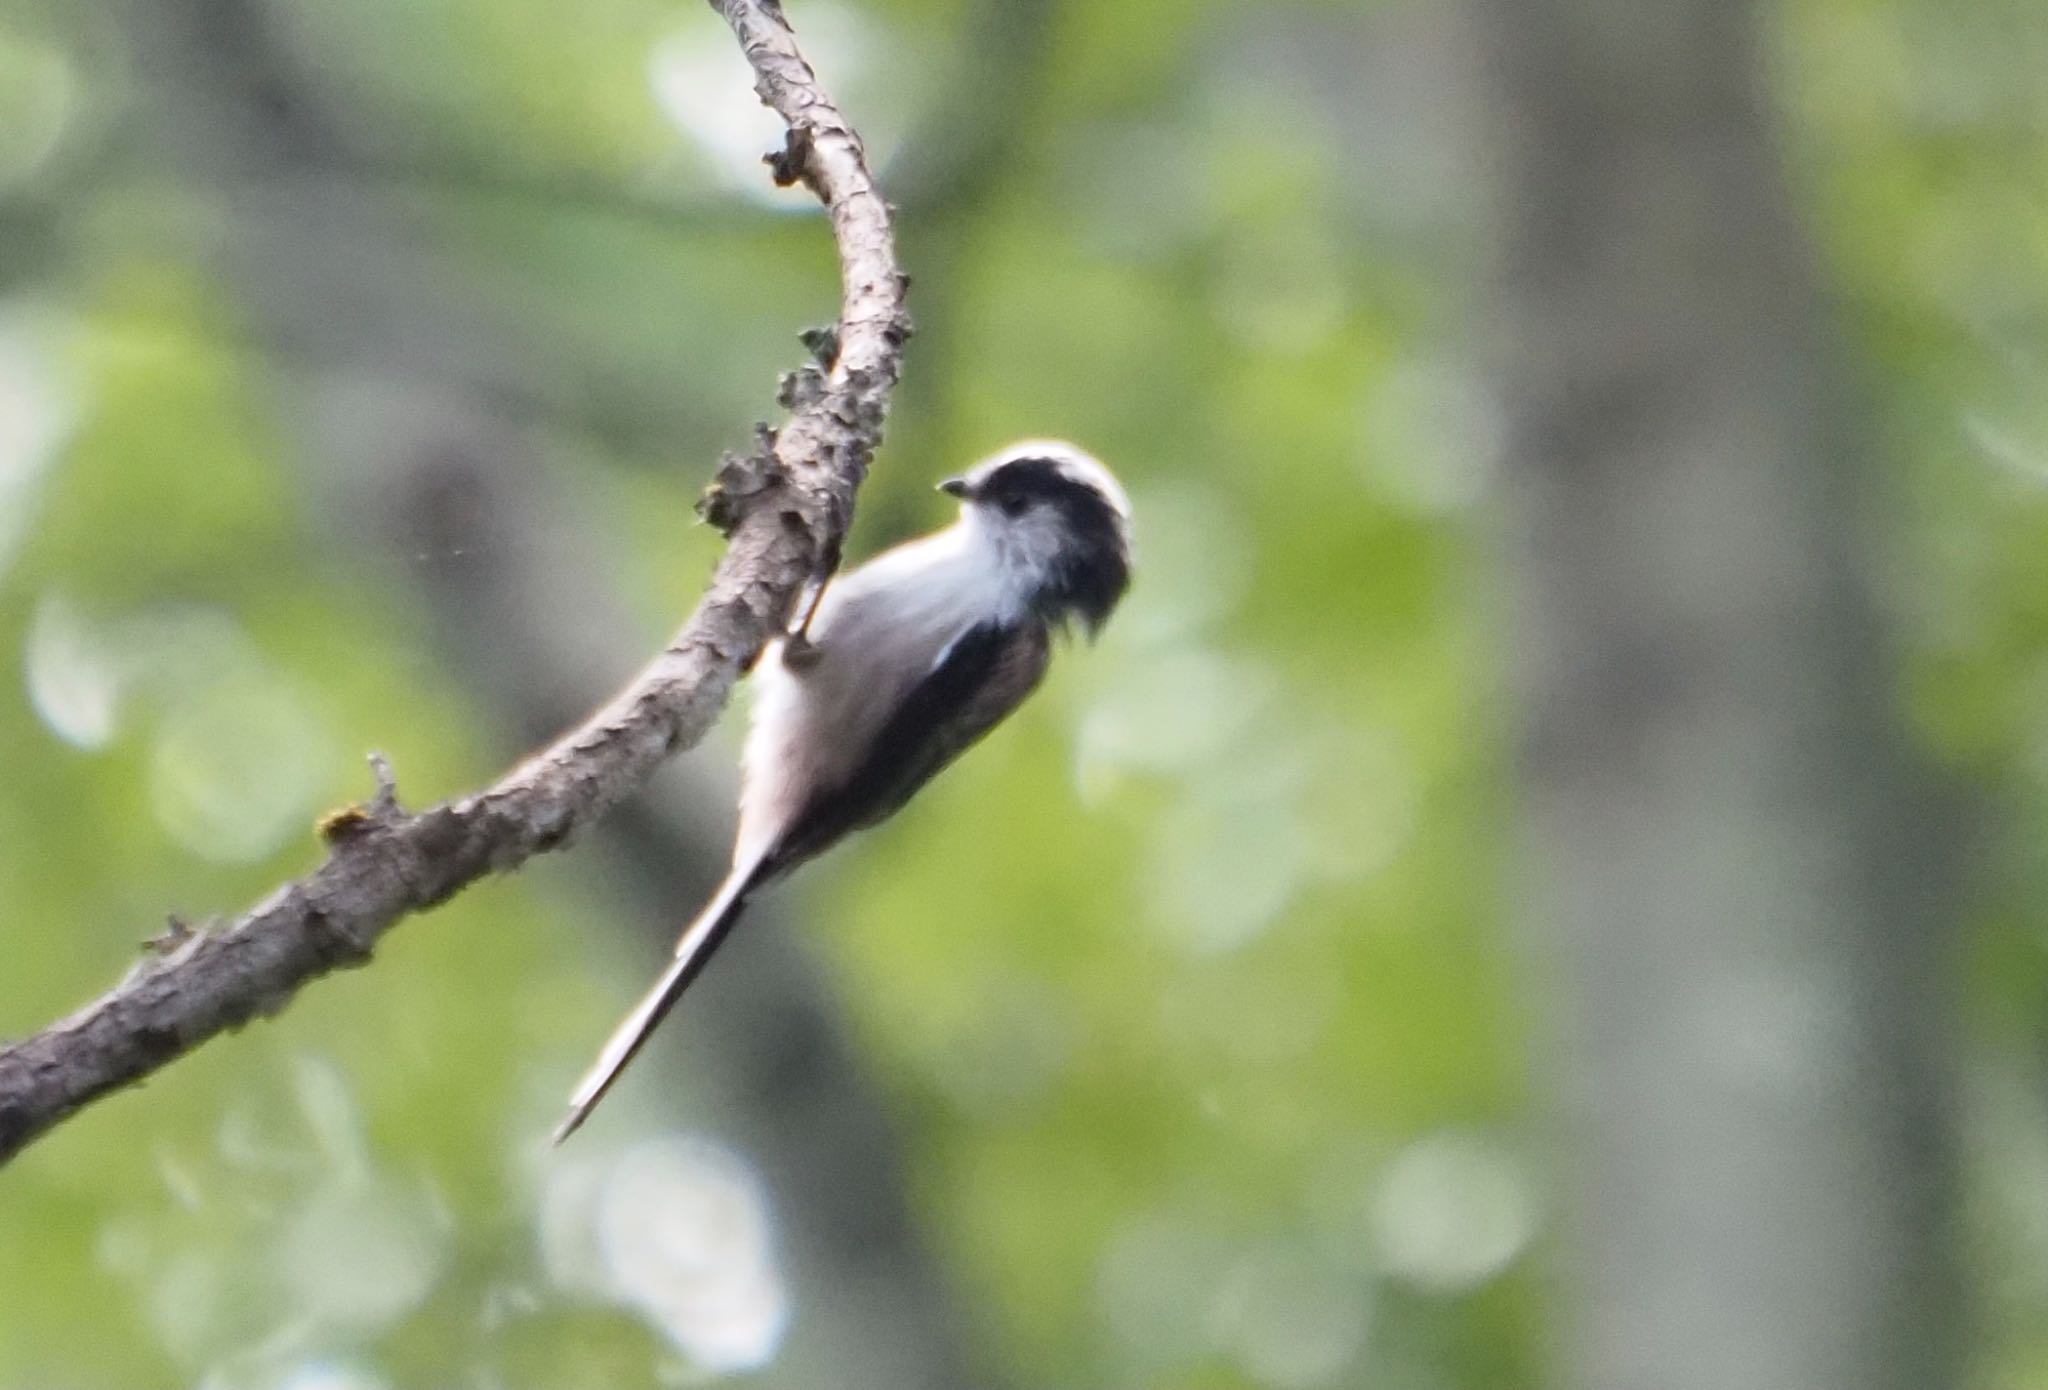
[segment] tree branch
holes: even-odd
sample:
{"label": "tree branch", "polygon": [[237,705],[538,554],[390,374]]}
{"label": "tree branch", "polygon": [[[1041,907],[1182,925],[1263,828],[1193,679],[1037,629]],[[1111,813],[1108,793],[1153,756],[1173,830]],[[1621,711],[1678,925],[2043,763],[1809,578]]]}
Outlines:
{"label": "tree branch", "polygon": [[560,846],[646,780],[666,757],[699,741],[719,714],[737,678],[784,621],[800,589],[831,566],[881,429],[909,329],[886,206],[873,185],[859,137],[818,83],[773,0],[714,0],[757,72],[756,91],[789,125],[788,144],[770,163],[779,182],[804,182],[826,203],[842,264],[843,294],[836,342],[823,371],[805,367],[783,393],[794,412],[779,433],[763,428],[750,458],[728,458],[704,509],[731,542],[698,609],[664,652],[592,718],[482,791],[414,814],[404,811],[381,768],[376,799],[322,823],[329,856],[314,872],[282,886],[230,925],[185,936],[92,1004],[30,1038],[0,1049],[0,1164],[70,1113],[151,1073],[217,1034],[282,1008],[303,984],[338,967],[364,963],[383,932],[409,913],[436,905],[475,880]]}

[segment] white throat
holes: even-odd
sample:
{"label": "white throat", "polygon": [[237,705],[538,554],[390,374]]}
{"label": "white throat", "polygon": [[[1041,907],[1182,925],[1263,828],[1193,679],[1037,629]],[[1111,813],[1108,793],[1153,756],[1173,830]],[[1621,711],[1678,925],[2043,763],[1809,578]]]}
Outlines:
{"label": "white throat", "polygon": [[1015,519],[979,506],[965,506],[955,529],[961,536],[962,559],[967,566],[985,569],[984,584],[1007,620],[1019,620],[1026,615],[1054,577],[1058,559],[1070,540],[1061,519],[1048,508],[1033,508]]}

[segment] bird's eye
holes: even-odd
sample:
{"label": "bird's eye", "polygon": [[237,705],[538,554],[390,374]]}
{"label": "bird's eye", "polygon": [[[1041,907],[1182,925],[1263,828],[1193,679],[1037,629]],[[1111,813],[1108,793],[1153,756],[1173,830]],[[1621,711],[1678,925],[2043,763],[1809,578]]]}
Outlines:
{"label": "bird's eye", "polygon": [[1028,498],[1020,494],[1010,494],[1001,498],[999,502],[1000,509],[1006,516],[1013,517],[1021,516],[1026,510],[1029,504]]}

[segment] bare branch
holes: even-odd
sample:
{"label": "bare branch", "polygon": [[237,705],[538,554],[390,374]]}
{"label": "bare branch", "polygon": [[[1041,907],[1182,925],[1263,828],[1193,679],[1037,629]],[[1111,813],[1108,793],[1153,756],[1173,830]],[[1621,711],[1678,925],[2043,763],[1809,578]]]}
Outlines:
{"label": "bare branch", "polygon": [[706,509],[731,540],[700,606],[664,652],[595,716],[479,793],[411,815],[381,777],[376,799],[323,822],[329,855],[313,873],[282,886],[230,925],[185,935],[97,1001],[34,1036],[0,1050],[0,1163],[66,1116],[105,1094],[141,1079],[220,1032],[281,1009],[303,984],[336,968],[366,962],[379,936],[406,915],[437,904],[477,879],[559,846],[645,781],[667,756],[698,741],[714,722],[738,677],[786,617],[796,594],[834,558],[886,414],[908,328],[888,213],[868,171],[859,137],[819,85],[773,0],[715,0],[757,73],[756,91],[789,125],[788,145],[771,162],[777,178],[810,186],[828,207],[842,266],[843,294],[834,357],[789,398],[796,408],[780,432],[762,429],[751,457],[728,459]]}

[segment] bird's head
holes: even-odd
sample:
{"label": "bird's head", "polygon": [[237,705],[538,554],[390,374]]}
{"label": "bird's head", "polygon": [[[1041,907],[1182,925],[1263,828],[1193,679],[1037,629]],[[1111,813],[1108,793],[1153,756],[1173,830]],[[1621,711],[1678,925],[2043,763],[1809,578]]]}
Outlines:
{"label": "bird's head", "polygon": [[1132,560],[1129,498],[1102,462],[1069,443],[1035,439],[1011,445],[978,464],[967,473],[939,484],[940,490],[961,499],[963,523],[992,546],[998,560],[1030,596],[1031,606],[1049,621],[1060,624],[1077,617],[1092,635],[1107,619],[1129,586]]}

